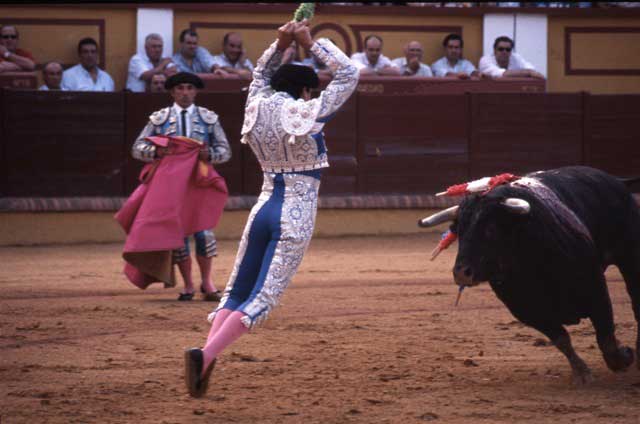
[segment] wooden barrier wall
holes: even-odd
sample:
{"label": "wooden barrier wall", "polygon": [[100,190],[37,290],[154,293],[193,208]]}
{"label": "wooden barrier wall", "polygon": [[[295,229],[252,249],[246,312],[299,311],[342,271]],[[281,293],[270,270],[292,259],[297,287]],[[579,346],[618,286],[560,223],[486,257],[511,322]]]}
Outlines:
{"label": "wooden barrier wall", "polygon": [[[363,194],[380,193],[431,194],[449,185],[502,172],[522,173],[561,166],[582,164],[598,167],[619,176],[640,176],[640,127],[636,123],[640,102],[640,95],[613,95],[518,93],[476,93],[441,95],[405,95],[357,92],[325,128],[332,167],[325,171],[321,191],[325,194]],[[0,195],[10,197],[45,196],[127,196],[136,186],[140,163],[130,158],[130,147],[152,111],[169,104],[169,96],[126,93],[96,93],[20,91],[0,90],[2,113],[0,121]],[[251,151],[239,142],[246,93],[206,93],[199,94],[198,103],[218,112],[233,149],[233,159],[218,170],[226,178],[232,194],[257,194],[261,183],[261,173]]]}

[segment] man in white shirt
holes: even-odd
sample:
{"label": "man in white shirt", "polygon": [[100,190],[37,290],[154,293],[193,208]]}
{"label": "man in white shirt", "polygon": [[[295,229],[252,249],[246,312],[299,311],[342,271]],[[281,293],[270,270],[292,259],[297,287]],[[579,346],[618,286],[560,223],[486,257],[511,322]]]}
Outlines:
{"label": "man in white shirt", "polygon": [[363,76],[400,76],[400,69],[392,63],[390,59],[382,54],[382,50],[383,40],[378,36],[373,34],[366,37],[364,41],[364,51],[355,53],[351,57],[353,63]]}
{"label": "man in white shirt", "polygon": [[48,62],[44,67],[42,72],[43,76],[44,84],[38,89],[44,91],[55,90],[62,90],[61,83],[63,72],[63,68],[61,64],[57,62]]}
{"label": "man in white shirt", "polygon": [[396,58],[391,62],[400,69],[401,75],[405,76],[428,77],[432,77],[433,75],[429,66],[421,62],[423,55],[423,49],[421,45],[418,41],[411,41],[404,47],[405,57]]}
{"label": "man in white shirt", "polygon": [[134,92],[145,92],[153,76],[157,74],[163,74],[167,77],[177,73],[177,68],[170,57],[162,58],[163,48],[163,39],[159,34],[153,33],[146,36],[145,41],[145,54],[135,54],[129,62],[128,73],[126,88]]}
{"label": "man in white shirt", "polygon": [[443,41],[443,45],[445,52],[445,56],[432,64],[432,68],[433,72],[436,77],[446,77],[462,79],[467,79],[473,76],[480,76],[474,65],[469,61],[462,58],[463,42],[462,37],[457,34],[448,34]]}
{"label": "man in white shirt", "polygon": [[253,70],[253,66],[249,59],[246,56],[246,52],[243,48],[243,41],[241,36],[239,33],[232,32],[225,34],[223,40],[223,53],[213,56],[215,66],[230,74],[234,74],[246,79],[251,79]]}
{"label": "man in white shirt", "polygon": [[539,79],[545,79],[545,77],[534,69],[534,66],[516,53],[512,51],[514,47],[514,42],[509,37],[501,36],[496,39],[494,43],[494,54],[481,57],[479,64],[479,71],[484,75],[495,78],[506,77],[527,77]]}
{"label": "man in white shirt", "polygon": [[97,42],[92,38],[87,38],[81,39],[78,45],[78,52],[80,63],[64,71],[62,79],[62,86],[63,90],[78,91],[100,91],[109,92],[114,91],[114,83],[109,74],[102,70],[97,66],[98,58],[98,49]]}

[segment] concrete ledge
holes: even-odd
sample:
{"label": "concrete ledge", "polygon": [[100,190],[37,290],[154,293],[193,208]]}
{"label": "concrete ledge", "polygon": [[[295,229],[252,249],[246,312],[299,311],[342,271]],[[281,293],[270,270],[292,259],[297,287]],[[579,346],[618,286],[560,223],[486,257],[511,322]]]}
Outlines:
{"label": "concrete ledge", "polygon": [[[0,198],[0,246],[81,243],[124,242],[125,234],[113,217],[125,198],[93,198]],[[441,232],[448,228],[447,224],[427,230],[417,227],[418,220],[445,207],[456,205],[460,198],[437,197],[426,195],[403,195],[381,196],[372,195],[368,196],[321,196],[314,235],[318,237],[331,237],[373,235],[391,235],[420,233],[425,231]],[[215,233],[219,239],[240,239],[250,208],[257,198],[250,196],[231,197]],[[97,210],[81,211],[86,204]],[[634,194],[636,199],[640,204],[640,194]]]}
{"label": "concrete ledge", "polygon": [[[18,212],[4,213],[0,212],[0,246],[55,244],[124,242],[125,238],[124,232],[113,218],[114,212],[54,212],[48,213]],[[446,224],[439,228],[426,230],[417,227],[418,220],[438,210],[436,209],[320,209],[317,216],[314,237],[336,237],[358,235],[379,235],[408,234],[429,231],[444,231]],[[234,210],[224,212],[218,226],[214,231],[219,239],[239,240],[245,225],[250,210]]]}
{"label": "concrete ledge", "polygon": [[[121,208],[127,198],[123,197],[6,197],[0,199],[0,212],[115,212]],[[372,195],[319,196],[319,209],[395,209],[418,208],[443,208],[457,204],[461,198],[437,197],[433,195],[397,194]],[[241,210],[248,210],[257,202],[257,196],[230,196],[225,207],[226,211]]]}

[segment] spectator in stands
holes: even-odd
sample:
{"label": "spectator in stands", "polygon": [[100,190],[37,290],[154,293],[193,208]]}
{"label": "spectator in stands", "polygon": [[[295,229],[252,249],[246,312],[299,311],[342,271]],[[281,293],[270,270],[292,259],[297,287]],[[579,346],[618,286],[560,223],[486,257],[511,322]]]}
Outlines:
{"label": "spectator in stands", "polygon": [[542,79],[546,78],[534,69],[534,66],[516,53],[512,51],[514,47],[514,42],[508,37],[502,36],[497,38],[494,43],[494,53],[491,55],[483,56],[479,63],[479,71],[484,75],[495,78],[504,77],[528,77]]}
{"label": "spectator in stands", "polygon": [[208,50],[198,45],[198,35],[194,30],[186,29],[181,32],[179,37],[180,45],[179,51],[172,57],[173,62],[177,65],[179,72],[202,73],[214,73],[221,76],[228,76],[228,73],[220,69],[215,65],[213,57]]}
{"label": "spectator in stands", "polygon": [[360,75],[381,75],[400,76],[400,69],[392,63],[390,59],[382,54],[383,41],[378,35],[368,35],[364,41],[364,52],[358,52],[353,54],[350,58],[354,61],[354,65],[360,70]]}
{"label": "spectator in stands", "polygon": [[171,76],[177,72],[177,67],[173,62],[171,57],[162,57],[163,49],[163,39],[159,34],[153,33],[146,36],[144,46],[145,50],[145,54],[136,54],[130,60],[128,70],[128,76],[126,84],[126,88],[134,92],[144,92],[154,75],[163,74],[166,76]]}
{"label": "spectator in stands", "polygon": [[19,34],[17,28],[11,25],[4,25],[0,30],[0,72],[10,72],[31,71],[35,71],[35,61],[31,53],[23,49],[17,47],[19,39]]}
{"label": "spectator in stands", "polygon": [[42,71],[44,83],[39,89],[44,91],[51,90],[62,90],[61,84],[63,72],[63,68],[61,64],[53,61],[46,64]]}
{"label": "spectator in stands", "polygon": [[114,91],[114,82],[110,75],[97,66],[98,60],[98,47],[97,43],[93,38],[87,37],[79,41],[78,46],[78,52],[80,63],[64,71],[62,79],[62,86],[64,90],[77,91],[102,91],[107,92]]}
{"label": "spectator in stands", "polygon": [[467,79],[472,76],[479,76],[479,73],[471,62],[462,58],[463,44],[463,40],[461,36],[457,34],[448,34],[443,41],[445,56],[432,64],[432,68],[433,72],[436,77],[449,77],[463,79]]}
{"label": "spectator in stands", "polygon": [[433,75],[429,66],[421,62],[423,55],[423,49],[421,45],[418,41],[410,41],[404,48],[405,57],[396,58],[392,61],[400,70],[401,75],[405,76],[428,77],[432,77]]}
{"label": "spectator in stands", "polygon": [[159,73],[152,76],[149,86],[149,91],[153,93],[162,93],[166,92],[165,85],[167,77],[163,73]]}
{"label": "spectator in stands", "polygon": [[239,33],[232,32],[225,34],[223,40],[223,53],[222,53],[213,57],[215,69],[220,69],[230,74],[234,74],[246,79],[251,79],[253,70],[253,66],[250,60],[246,56],[246,51],[243,47],[243,41],[241,36]]}

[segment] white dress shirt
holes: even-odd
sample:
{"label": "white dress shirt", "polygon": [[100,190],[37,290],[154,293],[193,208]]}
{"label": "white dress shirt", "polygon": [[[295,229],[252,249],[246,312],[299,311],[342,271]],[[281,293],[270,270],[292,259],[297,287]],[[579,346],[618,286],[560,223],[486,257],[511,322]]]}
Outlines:
{"label": "white dress shirt", "polygon": [[484,74],[494,77],[501,77],[508,70],[515,70],[526,69],[535,70],[534,66],[517,53],[512,52],[507,69],[500,67],[498,64],[494,54],[484,56],[480,59],[479,66],[479,71]]}
{"label": "white dress shirt", "polygon": [[453,67],[451,65],[446,57],[442,57],[442,58],[432,64],[432,71],[436,77],[445,77],[449,72],[454,73],[464,73],[469,75],[476,70],[475,66],[469,61],[465,59],[459,59]]}
{"label": "white dress shirt", "polygon": [[231,63],[224,53],[213,56],[213,63],[221,67],[226,67],[236,69],[246,69],[253,72],[254,68],[251,62],[248,58],[245,58],[243,62],[238,61],[234,64]]}
{"label": "white dress shirt", "polygon": [[128,70],[128,75],[126,84],[126,88],[134,92],[142,92],[146,91],[146,82],[140,78],[142,74],[147,71],[154,68],[153,64],[146,54],[135,54],[130,60]]}
{"label": "white dress shirt", "polygon": [[109,92],[114,91],[114,83],[109,74],[97,67],[97,77],[95,83],[91,75],[81,64],[78,64],[64,71],[61,85],[64,90],[75,91],[98,91]]}
{"label": "white dress shirt", "polygon": [[414,73],[409,69],[407,65],[407,61],[406,57],[400,57],[393,60],[392,63],[393,64],[400,69],[402,75],[408,76],[425,77],[432,77],[433,75],[431,70],[428,65],[424,64],[425,63],[420,63],[418,71]]}
{"label": "white dress shirt", "polygon": [[[177,134],[181,135],[185,134],[188,138],[190,136],[192,127],[192,120],[194,116],[196,106],[193,104],[188,107],[189,108],[184,109],[174,102],[172,107],[176,115],[177,123]],[[186,130],[183,134],[182,127],[182,121],[181,114],[182,110],[186,110],[187,112],[185,119],[186,119]]]}
{"label": "white dress shirt", "polygon": [[43,91],[66,91],[66,89],[65,88],[61,86],[62,87],[58,90],[50,90],[48,86],[45,84],[44,84],[38,88],[38,90]]}
{"label": "white dress shirt", "polygon": [[351,59],[353,61],[353,65],[359,70],[366,68],[374,71],[378,71],[389,66],[397,68],[397,66],[391,62],[389,58],[381,54],[378,59],[377,63],[374,65],[371,64],[368,59],[365,52],[359,52],[352,54]]}

